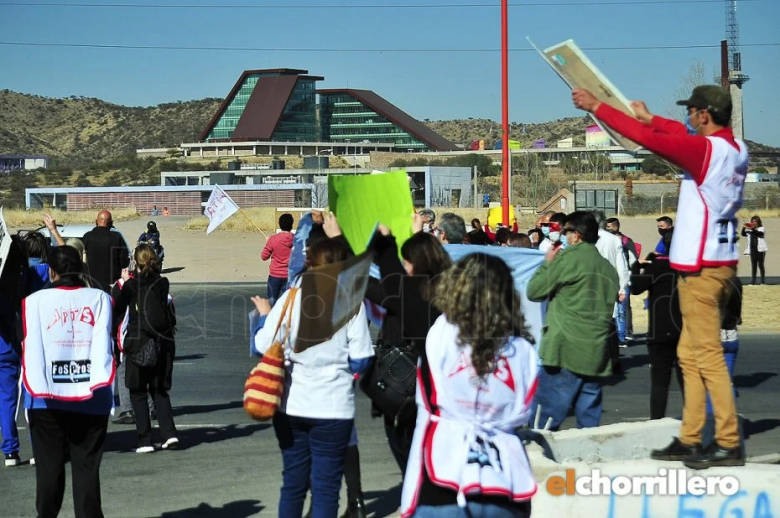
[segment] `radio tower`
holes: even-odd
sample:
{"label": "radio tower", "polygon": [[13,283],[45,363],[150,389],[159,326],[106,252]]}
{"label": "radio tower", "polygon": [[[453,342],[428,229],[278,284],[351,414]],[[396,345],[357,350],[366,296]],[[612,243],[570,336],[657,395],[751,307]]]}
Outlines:
{"label": "radio tower", "polygon": [[739,43],[739,28],[737,18],[737,0],[725,0],[726,8],[726,29],[729,48],[728,65],[729,63],[729,76],[730,90],[733,108],[732,113],[732,128],[736,138],[743,138],[744,133],[743,118],[743,98],[742,87],[750,78],[742,72],[742,68],[741,55]]}

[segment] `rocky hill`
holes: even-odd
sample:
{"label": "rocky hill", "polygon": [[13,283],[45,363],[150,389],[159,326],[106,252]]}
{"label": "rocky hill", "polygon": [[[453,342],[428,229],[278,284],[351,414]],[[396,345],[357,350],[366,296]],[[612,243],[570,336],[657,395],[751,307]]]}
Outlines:
{"label": "rocky hill", "polygon": [[[137,148],[171,147],[181,143],[195,141],[219,106],[222,99],[210,98],[191,101],[169,103],[150,107],[130,107],[113,104],[95,98],[75,97],[57,99],[0,90],[0,153],[45,154],[58,159],[60,163],[81,167],[134,154]],[[534,140],[544,137],[552,146],[557,140],[573,137],[575,145],[584,145],[585,128],[592,123],[590,117],[573,117],[542,123],[511,123],[510,137],[521,142],[522,147],[529,147]],[[495,121],[469,118],[456,120],[435,121],[425,120],[425,124],[453,142],[467,146],[474,140],[485,139],[488,149],[501,135],[501,125]],[[751,143],[751,149],[772,150],[768,147]]]}

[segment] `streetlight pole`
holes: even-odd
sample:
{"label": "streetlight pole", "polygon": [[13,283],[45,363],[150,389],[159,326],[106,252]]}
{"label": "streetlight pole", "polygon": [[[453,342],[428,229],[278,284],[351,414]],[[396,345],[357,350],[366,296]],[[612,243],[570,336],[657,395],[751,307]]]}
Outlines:
{"label": "streetlight pole", "polygon": [[503,224],[508,227],[509,225],[509,173],[509,120],[508,97],[508,0],[501,0],[501,15],[502,79],[502,127],[503,131],[502,142],[502,195],[501,199],[502,215]]}

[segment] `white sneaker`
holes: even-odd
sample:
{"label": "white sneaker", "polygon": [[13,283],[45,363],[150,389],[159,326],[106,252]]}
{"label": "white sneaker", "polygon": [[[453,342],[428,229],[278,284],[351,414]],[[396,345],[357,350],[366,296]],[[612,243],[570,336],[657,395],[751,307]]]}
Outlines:
{"label": "white sneaker", "polygon": [[32,466],[36,465],[35,464],[35,458],[30,458],[29,463]]}
{"label": "white sneaker", "polygon": [[164,443],[162,445],[162,449],[166,450],[170,449],[174,449],[178,448],[179,444],[179,440],[174,437],[169,439]]}
{"label": "white sneaker", "polygon": [[136,453],[144,454],[145,453],[153,453],[155,450],[153,446],[144,446],[136,449]]}

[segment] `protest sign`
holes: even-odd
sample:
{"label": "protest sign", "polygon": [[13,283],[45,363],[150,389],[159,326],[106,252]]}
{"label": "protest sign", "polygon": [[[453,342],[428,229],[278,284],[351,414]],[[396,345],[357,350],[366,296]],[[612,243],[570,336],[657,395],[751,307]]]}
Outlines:
{"label": "protest sign", "polygon": [[301,274],[301,299],[300,322],[294,348],[294,352],[301,352],[310,347],[328,340],[358,312],[365,296],[371,262],[371,257],[367,252],[346,260],[309,269]]}
{"label": "protest sign", "polygon": [[402,170],[382,174],[362,175],[329,175],[328,180],[330,210],[335,213],[343,233],[355,253],[360,254],[365,251],[378,222],[390,228],[400,247],[412,234],[411,226],[414,209],[407,174]]}
{"label": "protest sign", "polygon": [[207,234],[209,234],[236,212],[240,209],[231,198],[217,185],[215,185],[203,213],[209,218],[209,224],[207,230]]}
{"label": "protest sign", "polygon": [[[541,51],[535,47],[546,61],[555,71],[572,89],[581,88],[590,91],[597,99],[634,118],[633,111],[630,107],[630,102],[586,56],[573,40],[568,40]],[[628,150],[637,151],[641,146],[617,133],[602,123],[591,114],[594,121],[611,136],[613,141]]]}
{"label": "protest sign", "polygon": [[531,249],[508,247],[497,247],[477,245],[445,245],[445,250],[455,262],[469,254],[480,253],[497,256],[505,262],[512,272],[515,288],[520,295],[522,312],[527,326],[531,335],[536,340],[535,347],[538,351],[541,341],[543,318],[543,303],[530,301],[526,295],[526,287],[530,279],[539,267],[543,264],[545,256],[541,251]]}
{"label": "protest sign", "polygon": [[[496,207],[488,209],[488,219],[487,223],[489,227],[494,230],[498,224],[503,222],[502,207]],[[515,215],[514,206],[510,204],[509,209],[509,223],[511,227],[515,220]]]}

